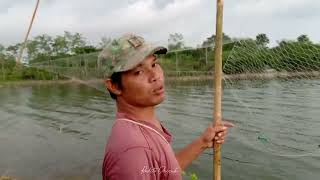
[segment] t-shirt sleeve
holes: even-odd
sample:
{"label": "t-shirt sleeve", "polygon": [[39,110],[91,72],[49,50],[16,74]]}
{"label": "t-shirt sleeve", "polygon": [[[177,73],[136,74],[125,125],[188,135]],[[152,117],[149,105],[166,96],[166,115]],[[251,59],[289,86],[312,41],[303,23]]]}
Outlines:
{"label": "t-shirt sleeve", "polygon": [[155,158],[153,153],[150,149],[142,147],[137,147],[126,150],[125,152],[118,153],[112,158],[115,158],[113,165],[103,171],[109,171],[103,173],[107,175],[107,180],[128,180],[126,179],[135,180],[161,180],[161,175],[160,171],[161,169],[158,162]]}

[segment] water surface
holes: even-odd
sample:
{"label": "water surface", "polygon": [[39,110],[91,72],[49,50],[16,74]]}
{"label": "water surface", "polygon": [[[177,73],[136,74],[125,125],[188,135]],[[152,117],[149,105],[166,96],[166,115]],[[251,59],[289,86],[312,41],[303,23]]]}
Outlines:
{"label": "water surface", "polygon": [[[106,141],[112,125],[115,113],[115,102],[106,94],[86,86],[73,84],[62,85],[36,85],[20,87],[0,87],[0,174],[13,176],[19,179],[101,179],[101,168]],[[320,100],[320,80],[302,80],[282,81],[271,80],[267,81],[242,81],[235,83],[226,83],[224,87],[223,106],[223,115],[238,126],[231,130],[227,141],[223,147],[223,179],[232,180],[247,179],[276,180],[284,179],[297,180],[316,180],[320,178],[319,138],[320,122],[319,118]],[[192,81],[186,82],[171,83],[167,85],[167,99],[158,108],[157,112],[162,122],[174,135],[173,148],[178,149],[184,147],[200,134],[212,120],[212,83],[207,81]],[[212,153],[210,149],[199,157],[186,171],[196,173],[200,179],[212,179]]]}

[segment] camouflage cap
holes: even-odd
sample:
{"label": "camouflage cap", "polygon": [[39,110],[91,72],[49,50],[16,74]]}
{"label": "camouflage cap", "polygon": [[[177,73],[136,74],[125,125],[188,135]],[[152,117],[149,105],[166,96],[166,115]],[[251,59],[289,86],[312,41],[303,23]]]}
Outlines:
{"label": "camouflage cap", "polygon": [[151,43],[146,42],[142,37],[132,34],[127,34],[117,39],[115,39],[104,48],[99,55],[98,60],[98,66],[103,69],[105,77],[107,78],[111,77],[112,74],[116,72],[122,72],[127,71],[135,67],[148,56],[154,54],[166,54],[167,50],[165,47],[160,46],[156,46]]}

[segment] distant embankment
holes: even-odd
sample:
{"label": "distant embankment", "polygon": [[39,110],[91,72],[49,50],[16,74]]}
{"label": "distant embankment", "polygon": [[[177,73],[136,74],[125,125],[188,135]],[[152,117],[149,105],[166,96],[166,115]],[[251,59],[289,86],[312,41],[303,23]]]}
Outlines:
{"label": "distant embankment", "polygon": [[[223,79],[226,80],[247,80],[266,79],[282,79],[301,78],[320,77],[320,71],[299,72],[279,72],[272,70],[267,70],[267,71],[259,73],[251,73],[231,74],[223,74]],[[213,72],[203,72],[192,71],[188,72],[169,72],[171,73],[166,75],[168,80],[204,80],[213,79],[214,77]]]}

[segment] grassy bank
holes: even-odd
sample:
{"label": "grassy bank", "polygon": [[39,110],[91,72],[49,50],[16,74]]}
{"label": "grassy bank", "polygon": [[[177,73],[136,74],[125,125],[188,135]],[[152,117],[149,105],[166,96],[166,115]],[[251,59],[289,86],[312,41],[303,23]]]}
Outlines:
{"label": "grassy bank", "polygon": [[[307,78],[320,77],[320,71],[299,72],[284,72],[286,71],[281,72],[273,71],[269,71],[271,72],[253,73],[247,73],[233,74],[229,75],[227,74],[223,74],[223,79],[226,80],[250,80],[269,79],[281,79],[302,78]],[[167,76],[166,79],[170,81],[180,80],[184,81],[201,80],[206,80],[213,79],[214,77],[213,72],[209,73],[200,73],[197,75],[185,75]]]}
{"label": "grassy bank", "polygon": [[0,176],[0,180],[15,180],[17,179],[7,176]]}
{"label": "grassy bank", "polygon": [[10,86],[30,86],[37,85],[54,84],[64,84],[71,83],[74,81],[70,80],[16,80],[12,81],[0,81],[0,89],[1,87]]}
{"label": "grassy bank", "polygon": [[[307,78],[320,77],[320,71],[300,72],[278,72],[274,72],[254,73],[245,73],[229,75],[225,74],[223,76],[223,80],[244,80],[275,79],[280,79],[303,78]],[[102,83],[101,79],[82,80],[72,79],[67,80],[24,80],[18,81],[20,80],[10,81],[0,81],[0,87],[11,86],[31,86],[36,85],[57,84],[68,84],[72,83],[81,84],[97,84]],[[214,78],[212,71],[208,73],[204,72],[205,73],[199,73],[196,75],[183,74],[179,73],[179,75],[174,75],[166,76],[166,81],[172,82],[173,81],[188,81],[209,80],[213,80]]]}

